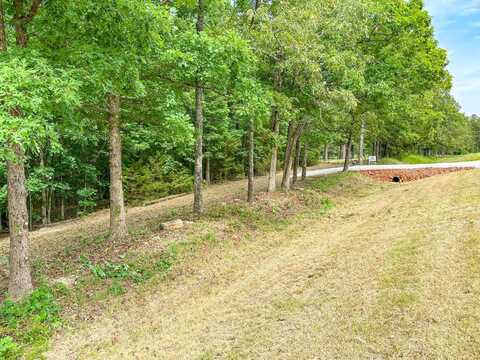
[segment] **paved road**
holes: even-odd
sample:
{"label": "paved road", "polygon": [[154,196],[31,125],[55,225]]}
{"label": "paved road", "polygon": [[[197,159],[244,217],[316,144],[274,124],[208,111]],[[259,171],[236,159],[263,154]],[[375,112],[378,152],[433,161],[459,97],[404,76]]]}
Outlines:
{"label": "paved road", "polygon": [[[350,171],[357,171],[380,170],[398,170],[438,168],[480,168],[480,161],[471,161],[469,162],[459,162],[443,163],[421,164],[413,164],[415,165],[407,164],[383,165],[356,165],[350,167]],[[309,170],[306,176],[318,176],[332,174],[341,172],[343,169],[343,165],[342,167],[329,168],[323,169]]]}

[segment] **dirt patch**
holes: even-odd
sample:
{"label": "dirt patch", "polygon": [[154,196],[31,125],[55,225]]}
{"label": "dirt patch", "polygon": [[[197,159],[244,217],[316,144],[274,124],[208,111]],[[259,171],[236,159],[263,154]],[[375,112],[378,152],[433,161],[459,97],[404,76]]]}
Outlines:
{"label": "dirt patch", "polygon": [[439,168],[417,169],[411,169],[405,170],[401,169],[395,170],[375,170],[361,171],[362,174],[370,177],[380,181],[391,182],[408,182],[415,181],[426,178],[438,175],[461,171],[472,170],[472,168],[460,167],[456,167],[454,168]]}

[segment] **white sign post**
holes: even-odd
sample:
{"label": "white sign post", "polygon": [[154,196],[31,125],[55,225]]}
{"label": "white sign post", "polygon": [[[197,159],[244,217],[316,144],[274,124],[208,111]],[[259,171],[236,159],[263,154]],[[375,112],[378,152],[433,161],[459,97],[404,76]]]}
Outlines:
{"label": "white sign post", "polygon": [[375,156],[369,156],[368,159],[368,163],[369,165],[376,164],[377,160],[377,157]]}

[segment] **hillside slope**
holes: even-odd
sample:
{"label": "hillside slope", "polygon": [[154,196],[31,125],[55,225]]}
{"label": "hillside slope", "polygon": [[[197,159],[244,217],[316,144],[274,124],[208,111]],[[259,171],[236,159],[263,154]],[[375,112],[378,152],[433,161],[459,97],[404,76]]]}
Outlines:
{"label": "hillside slope", "polygon": [[480,357],[480,203],[479,171],[471,171],[440,176],[397,186],[392,186],[341,203],[325,217],[305,217],[295,224],[232,246],[212,247],[192,258],[190,262],[176,269],[170,280],[151,284],[146,291],[123,298],[112,305],[110,311],[85,322],[73,323],[72,330],[57,335],[47,359],[330,359],[408,358],[413,359],[471,359]]}

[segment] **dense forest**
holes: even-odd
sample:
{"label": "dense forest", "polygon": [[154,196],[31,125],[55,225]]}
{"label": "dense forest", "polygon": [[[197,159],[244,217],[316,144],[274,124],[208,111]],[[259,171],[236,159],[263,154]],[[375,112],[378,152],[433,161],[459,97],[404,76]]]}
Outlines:
{"label": "dense forest", "polygon": [[[20,298],[32,288],[28,265],[28,234],[34,227],[80,216],[100,207],[110,207],[112,241],[127,234],[125,204],[194,190],[194,213],[203,213],[202,185],[244,176],[248,178],[248,201],[254,201],[254,175],[269,175],[268,191],[290,188],[298,169],[328,158],[344,159],[345,171],[353,160],[363,162],[366,156],[389,157],[404,153],[453,154],[480,150],[480,119],[466,117],[450,93],[451,82],[446,51],[438,47],[429,14],[425,11],[422,0],[234,0],[0,0],[0,145],[0,224],[11,236],[10,293],[13,298]],[[276,172],[283,169],[283,182],[276,185]]]}

